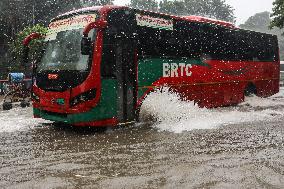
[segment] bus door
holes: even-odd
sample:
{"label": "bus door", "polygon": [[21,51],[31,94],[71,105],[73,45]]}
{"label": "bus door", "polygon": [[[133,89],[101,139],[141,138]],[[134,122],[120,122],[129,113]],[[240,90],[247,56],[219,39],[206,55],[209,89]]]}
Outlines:
{"label": "bus door", "polygon": [[137,100],[136,93],[136,77],[137,71],[136,73],[135,56],[135,46],[134,39],[124,38],[120,38],[116,39],[116,76],[118,85],[117,88],[117,114],[119,122],[130,122],[135,120],[135,112],[136,98]]}

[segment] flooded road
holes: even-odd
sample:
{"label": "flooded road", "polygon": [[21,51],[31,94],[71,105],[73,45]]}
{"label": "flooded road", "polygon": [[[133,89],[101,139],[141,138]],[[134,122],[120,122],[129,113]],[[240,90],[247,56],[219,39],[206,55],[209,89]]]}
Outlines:
{"label": "flooded road", "polygon": [[[284,188],[284,93],[283,88],[280,93],[267,99],[262,99],[255,97],[248,98],[244,103],[235,107],[227,107],[209,110],[198,108],[189,102],[181,102],[172,94],[161,95],[155,93],[145,101],[141,118],[143,122],[133,126],[102,131],[76,129],[63,126],[55,126],[47,121],[31,118],[31,108],[25,109],[17,108],[7,112],[0,112],[0,188],[132,188]],[[149,122],[149,117],[154,118],[156,122]]]}

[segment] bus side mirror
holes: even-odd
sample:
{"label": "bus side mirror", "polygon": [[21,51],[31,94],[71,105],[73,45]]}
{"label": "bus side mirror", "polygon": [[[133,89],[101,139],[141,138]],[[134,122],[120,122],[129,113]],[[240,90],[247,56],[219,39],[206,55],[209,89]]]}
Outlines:
{"label": "bus side mirror", "polygon": [[88,35],[91,30],[94,29],[98,28],[99,29],[103,29],[107,27],[107,22],[105,21],[99,20],[97,21],[89,23],[84,29],[83,32],[83,37],[81,41],[81,54],[84,55],[90,55],[92,47],[92,43],[90,38],[88,38]]}
{"label": "bus side mirror", "polygon": [[25,69],[28,65],[29,61],[28,56],[29,58],[29,48],[28,46],[32,40],[37,39],[43,37],[41,34],[37,33],[32,33],[26,37],[23,41],[22,43],[23,43],[22,61],[23,66],[25,66]]}
{"label": "bus side mirror", "polygon": [[28,46],[24,46],[23,48],[22,55],[22,64],[23,66],[27,66],[28,62],[29,51],[29,47]]}
{"label": "bus side mirror", "polygon": [[92,42],[91,44],[91,39],[87,37],[82,37],[81,44],[81,54],[84,55],[90,55],[91,51],[92,47],[91,49]]}

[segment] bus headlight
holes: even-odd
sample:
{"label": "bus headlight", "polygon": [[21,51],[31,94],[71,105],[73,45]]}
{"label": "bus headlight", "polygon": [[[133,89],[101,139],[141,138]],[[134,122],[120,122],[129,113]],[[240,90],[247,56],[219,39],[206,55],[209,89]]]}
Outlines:
{"label": "bus headlight", "polygon": [[71,107],[81,103],[84,102],[94,99],[96,96],[96,89],[92,89],[90,90],[89,90],[75,97],[70,100],[70,105]]}

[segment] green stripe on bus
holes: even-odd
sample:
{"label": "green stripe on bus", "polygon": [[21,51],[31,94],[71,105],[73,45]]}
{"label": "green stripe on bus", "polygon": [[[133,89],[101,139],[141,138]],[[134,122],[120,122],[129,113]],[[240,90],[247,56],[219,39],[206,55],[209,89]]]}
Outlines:
{"label": "green stripe on bus", "polygon": [[167,58],[143,58],[145,59],[140,59],[138,62],[138,88],[139,86],[138,93],[138,99],[142,97],[144,93],[144,92],[148,90],[143,88],[143,87],[148,86],[152,86],[153,83],[162,77],[163,77],[163,64],[166,63],[170,64],[172,63],[181,64],[181,63],[194,65],[203,66],[209,66],[208,64],[199,59],[179,58],[181,59]]}

